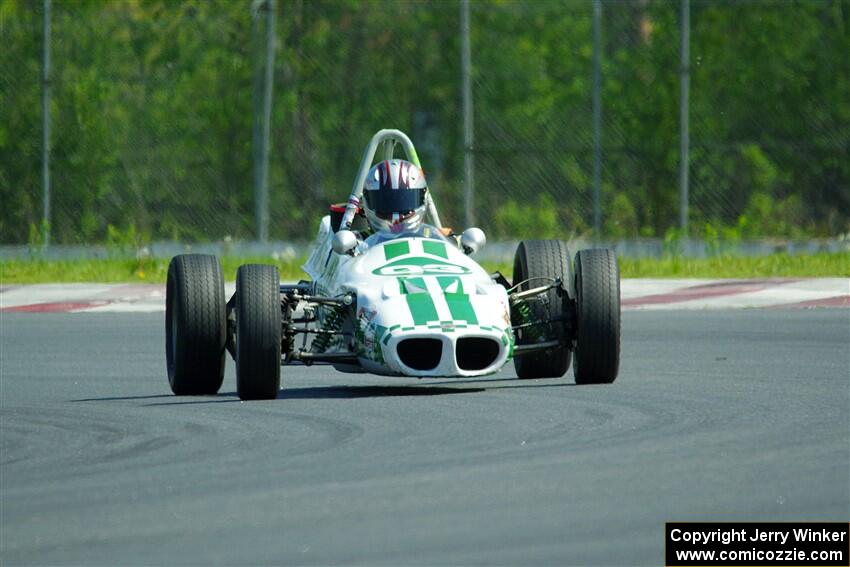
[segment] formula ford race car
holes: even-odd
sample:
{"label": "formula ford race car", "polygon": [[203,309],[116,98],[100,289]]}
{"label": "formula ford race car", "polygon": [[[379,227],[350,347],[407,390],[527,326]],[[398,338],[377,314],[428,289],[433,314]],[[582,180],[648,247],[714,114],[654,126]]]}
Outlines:
{"label": "formula ford race car", "polygon": [[357,226],[366,177],[380,146],[385,160],[392,160],[395,146],[401,145],[409,161],[419,167],[419,159],[411,140],[399,130],[381,130],[374,136],[365,151],[348,203],[322,218],[315,244],[304,268],[313,280],[281,285],[276,266],[247,264],[238,268],[235,294],[226,301],[221,265],[215,256],[192,254],[176,256],[168,268],[166,300],[166,352],[169,383],[175,395],[217,394],[223,382],[226,351],[236,362],[237,393],[241,399],[274,399],[280,390],[282,365],[328,363],[340,371],[416,377],[478,377],[498,372],[512,359],[519,379],[563,377],[573,360],[576,384],[613,383],[618,373],[620,346],[620,284],[616,258],[610,249],[580,250],[573,261],[564,242],[555,240],[532,240],[519,243],[515,256],[512,284],[501,273],[490,274],[470,258],[485,244],[484,232],[474,227],[454,236],[442,227],[429,190],[424,188],[424,202],[431,224],[415,234],[398,234],[387,240],[366,238],[370,228]]}

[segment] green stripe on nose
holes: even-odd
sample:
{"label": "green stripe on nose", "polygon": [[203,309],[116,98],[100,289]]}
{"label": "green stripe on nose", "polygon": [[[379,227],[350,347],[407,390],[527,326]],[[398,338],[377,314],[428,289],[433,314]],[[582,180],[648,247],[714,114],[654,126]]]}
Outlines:
{"label": "green stripe on nose", "polygon": [[415,325],[426,325],[430,322],[439,320],[433,300],[430,294],[426,293],[419,293],[415,294],[409,294],[405,296]]}
{"label": "green stripe on nose", "polygon": [[401,294],[416,293],[428,293],[426,284],[423,277],[410,277],[406,278],[399,278],[401,289]]}
{"label": "green stripe on nose", "polygon": [[479,324],[469,296],[462,293],[446,293],[444,296],[449,308],[453,320],[458,321],[466,321],[470,324]]}
{"label": "green stripe on nose", "polygon": [[408,241],[401,241],[399,242],[394,242],[388,243],[383,246],[385,257],[387,261],[399,256],[409,254],[410,250],[409,243]]}
{"label": "green stripe on nose", "polygon": [[460,278],[455,276],[438,276],[437,280],[444,293],[462,293],[463,291],[462,283]]}

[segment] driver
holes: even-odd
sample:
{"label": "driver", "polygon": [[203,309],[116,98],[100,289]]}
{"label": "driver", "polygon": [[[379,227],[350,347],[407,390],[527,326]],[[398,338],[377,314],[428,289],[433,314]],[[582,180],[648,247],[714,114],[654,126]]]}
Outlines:
{"label": "driver", "polygon": [[[370,227],[375,233],[365,241],[370,245],[402,236],[417,236],[440,239],[444,238],[444,232],[432,226],[423,223],[426,207],[426,195],[428,190],[424,173],[421,168],[406,160],[394,159],[382,161],[374,165],[368,172],[363,193],[365,215]],[[450,229],[442,229],[450,234]]]}

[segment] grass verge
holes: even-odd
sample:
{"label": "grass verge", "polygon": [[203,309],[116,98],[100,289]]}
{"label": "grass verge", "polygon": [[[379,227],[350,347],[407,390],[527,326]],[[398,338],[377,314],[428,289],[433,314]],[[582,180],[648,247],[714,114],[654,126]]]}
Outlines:
{"label": "grass verge", "polygon": [[850,251],[840,253],[819,253],[811,255],[792,255],[782,253],[759,257],[744,257],[726,256],[697,259],[677,257],[658,259],[635,259],[623,258],[619,260],[622,277],[631,278],[755,278],[778,277],[850,277]]}
{"label": "grass verge", "polygon": [[[49,260],[38,259],[16,260],[0,260],[0,284],[51,283],[76,283],[87,282],[110,283],[165,283],[170,259],[164,258],[130,259],[107,258],[101,259]],[[273,264],[278,266],[283,280],[297,280],[307,277],[300,267],[304,259],[277,260],[267,257],[246,257],[224,256],[220,258],[226,281],[235,281],[236,271],[240,265],[250,263]]]}
{"label": "grass verge", "polygon": [[[752,278],[775,277],[850,277],[850,252],[830,254],[799,255],[777,254],[761,257],[718,257],[699,259],[677,257],[657,259],[646,258],[642,259],[620,258],[621,278]],[[165,283],[169,259],[112,259],[51,260],[36,259],[16,260],[0,260],[0,284],[63,283],[88,282],[111,283]],[[276,260],[265,257],[238,257],[226,256],[221,258],[226,281],[234,281],[238,265],[249,263],[267,263],[278,265],[283,280],[292,281],[308,278],[301,268],[304,259]],[[500,270],[510,279],[512,267],[509,263],[486,263],[482,265],[490,271]]]}

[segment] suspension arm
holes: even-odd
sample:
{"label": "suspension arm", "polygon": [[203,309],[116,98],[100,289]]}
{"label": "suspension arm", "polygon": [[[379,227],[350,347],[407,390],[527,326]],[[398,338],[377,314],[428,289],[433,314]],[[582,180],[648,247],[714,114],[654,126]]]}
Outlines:
{"label": "suspension arm", "polygon": [[301,362],[306,365],[318,362],[345,363],[358,363],[357,355],[348,353],[319,353],[300,350],[292,353],[281,360],[282,365],[294,362]]}
{"label": "suspension arm", "polygon": [[537,287],[522,291],[513,291],[510,295],[510,300],[513,301],[545,293],[551,289],[560,288],[562,281],[557,277],[553,282],[547,285]]}
{"label": "suspension arm", "polygon": [[515,357],[542,351],[546,351],[560,347],[564,345],[558,340],[552,340],[543,342],[518,345],[514,346],[513,356]]}

